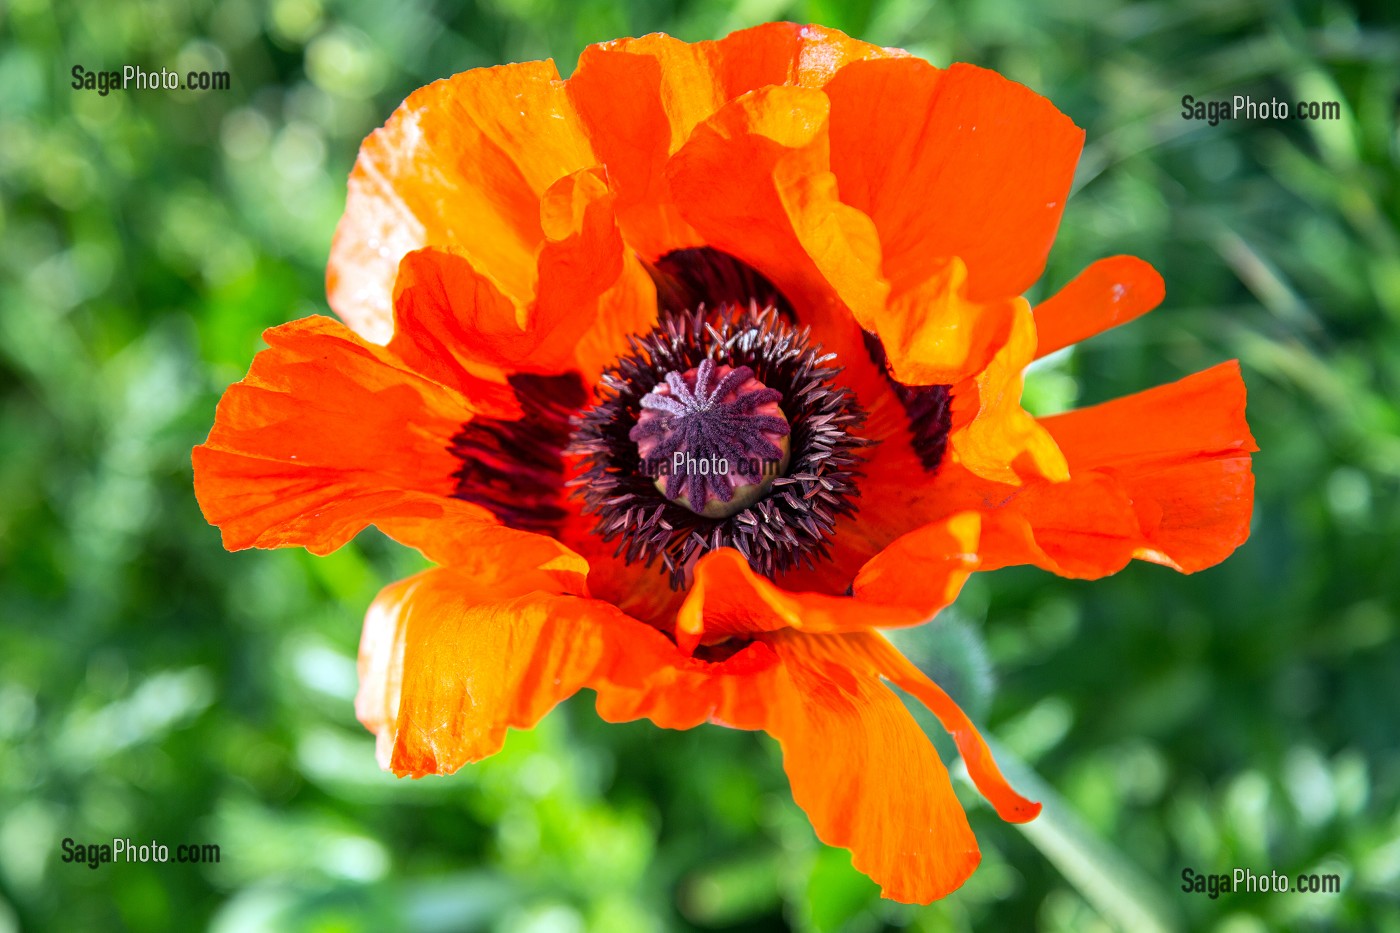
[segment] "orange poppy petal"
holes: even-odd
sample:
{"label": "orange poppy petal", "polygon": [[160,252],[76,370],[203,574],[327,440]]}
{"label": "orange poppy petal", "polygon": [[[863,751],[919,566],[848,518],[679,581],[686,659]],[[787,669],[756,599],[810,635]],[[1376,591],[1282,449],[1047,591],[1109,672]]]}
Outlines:
{"label": "orange poppy petal", "polygon": [[226,548],[304,546],[325,554],[347,541],[377,514],[392,511],[408,492],[411,509],[423,504],[413,493],[445,497],[451,490],[451,475],[457,466],[445,443],[471,413],[461,396],[410,371],[384,349],[365,342],[339,323],[316,315],[268,330],[263,336],[270,347],[257,355],[247,376],[224,393],[208,441],[194,450],[195,490],[207,519],[222,528]]}
{"label": "orange poppy petal", "polygon": [[626,346],[626,335],[651,329],[656,319],[655,287],[636,258],[625,250],[613,217],[611,196],[597,170],[587,170],[561,178],[546,193],[540,207],[544,229],[538,259],[538,297],[514,301],[457,252],[428,248],[405,255],[395,284],[396,334],[389,345],[417,370],[447,381],[466,371],[501,380],[516,372],[557,373],[578,370],[589,384]]}
{"label": "orange poppy petal", "polygon": [[962,709],[937,685],[881,636],[873,633],[854,637],[850,640],[864,652],[882,675],[920,700],[937,718],[954,739],[974,784],[1002,818],[1010,822],[1027,822],[1039,814],[1041,805],[1024,797],[1012,789],[997,765],[985,741]]}
{"label": "orange poppy petal", "polygon": [[1159,305],[1165,296],[1165,285],[1159,273],[1148,263],[1136,257],[1122,255],[1097,260],[1050,298],[1035,307],[1034,315],[1038,341],[1035,356],[1039,358],[1136,318]]}
{"label": "orange poppy petal", "polygon": [[598,716],[608,722],[626,722],[645,718],[661,728],[688,729],[707,723],[743,730],[763,730],[768,702],[764,691],[779,662],[770,644],[756,640],[722,661],[709,661],[685,655],[658,630],[647,626],[650,636],[633,639],[607,674],[596,683]]}
{"label": "orange poppy petal", "polygon": [[[541,238],[539,199],[559,178],[595,164],[593,153],[552,60],[472,70],[414,91],[383,127],[366,138],[350,177],[346,209],[334,236],[327,276],[328,298],[334,311],[362,335],[386,343],[392,332],[392,289],[400,258],[428,244],[458,250],[510,297],[523,302],[534,292],[537,246]],[[460,216],[473,218],[469,224],[454,223]]]}
{"label": "orange poppy petal", "polygon": [[957,889],[977,866],[981,855],[948,775],[933,746],[904,705],[879,679],[879,672],[859,662],[852,648],[867,636],[817,636],[786,632],[772,639],[781,664],[767,693],[765,729],[780,742],[794,800],[803,808],[822,842],[851,849],[853,866],[880,885],[883,896],[903,902],[928,903]]}
{"label": "orange poppy petal", "polygon": [[778,86],[753,91],[728,104],[695,131],[667,168],[671,188],[683,215],[704,237],[708,244],[745,261],[767,276],[798,306],[823,304],[833,292],[850,308],[882,308],[887,290],[879,276],[879,241],[868,217],[840,202],[829,166],[826,132],[829,102],[818,89]]}
{"label": "orange poppy petal", "polygon": [[978,547],[983,569],[989,570],[1011,565],[1032,564],[1062,576],[1085,579],[1099,578],[1122,570],[1131,560],[1138,543],[1140,526],[1131,500],[1116,482],[1091,471],[1061,483],[1037,483],[1008,493],[1006,501],[984,515],[983,533]]}
{"label": "orange poppy petal", "polygon": [[825,90],[831,100],[831,167],[839,180],[842,199],[873,219],[883,248],[883,272],[897,294],[927,279],[933,261],[960,256],[968,269],[967,294],[974,302],[1020,295],[1039,277],[1056,231],[1085,134],[1046,99],[992,71],[961,63],[941,71],[916,58],[855,62],[837,73]]}
{"label": "orange poppy petal", "polygon": [[367,614],[359,655],[360,686],[356,700],[356,715],[376,736],[380,765],[400,775],[447,774],[500,749],[508,728],[531,728],[552,708],[609,669],[621,635],[646,636],[642,626],[605,602],[580,597],[582,576],[549,566],[532,568],[514,563],[508,572],[465,573],[455,568],[431,570],[385,588]]}
{"label": "orange poppy petal", "polygon": [[957,257],[935,265],[937,270],[926,280],[892,297],[887,306],[860,322],[863,328],[880,336],[894,379],[909,386],[953,385],[986,369],[993,357],[1007,343],[1018,307],[1018,298],[1002,298],[977,303],[966,298],[967,268]]}
{"label": "orange poppy petal", "polygon": [[705,240],[687,223],[670,198],[663,174],[666,161],[681,148],[695,127],[739,95],[770,85],[822,86],[848,61],[905,53],[877,48],[823,27],[769,24],[734,33],[716,42],[688,43],[660,34],[603,43],[586,48],[568,85],[570,97],[582,116],[600,160],[607,165],[610,183],[619,196],[618,211],[630,243],[650,261],[673,249],[701,245]]}
{"label": "orange poppy petal", "polygon": [[[450,385],[465,375],[474,372],[499,381],[518,369],[540,341],[538,335],[521,329],[516,320],[516,305],[487,278],[476,271],[464,256],[447,250],[428,247],[404,255],[394,284],[395,330],[388,347],[416,371]],[[404,325],[411,320],[420,325],[411,329]]]}
{"label": "orange poppy petal", "polygon": [[1020,404],[1025,368],[1034,356],[1036,341],[1035,326],[1025,300],[1014,299],[1008,339],[981,373],[952,387],[952,425],[948,445],[952,459],[976,475],[995,482],[1015,485],[1034,480],[1063,481],[1070,475],[1063,455],[1050,434]]}
{"label": "orange poppy petal", "polygon": [[688,728],[709,721],[746,729],[763,729],[780,742],[795,801],[805,810],[822,842],[852,850],[854,866],[880,884],[884,897],[923,904],[954,891],[971,873],[981,856],[936,750],[901,701],[880,682],[884,677],[921,698],[954,736],[976,785],[1003,817],[1020,822],[1034,817],[1040,808],[1008,787],[979,733],[954,702],[877,635],[867,632],[816,634],[786,629],[767,633],[726,661],[715,663],[686,658],[656,670],[644,684],[619,685],[605,680],[599,684],[598,713],[611,722],[645,717],[665,727]]}
{"label": "orange poppy petal", "polygon": [[1258,449],[1245,420],[1246,391],[1238,361],[1230,361],[1178,381],[1097,406],[1041,419],[1063,450],[1073,471],[1094,470],[1114,480],[1132,503],[1142,529],[1135,556],[1189,572],[1216,564],[1247,539],[1253,503],[1253,481],[1250,453]]}
{"label": "orange poppy petal", "polygon": [[1245,420],[1246,391],[1239,362],[1233,359],[1174,382],[1105,403],[1040,419],[1064,451],[1072,469],[1111,469],[1131,473],[1166,464],[1211,460],[1259,450]]}
{"label": "orange poppy petal", "polygon": [[586,47],[568,84],[568,94],[584,120],[599,158],[607,166],[610,185],[617,194],[619,218],[631,244],[646,258],[655,259],[672,249],[701,245],[703,241],[683,220],[669,196],[663,172],[666,159],[680,147],[692,128],[723,104],[703,48],[658,33],[637,39],[623,39]]}
{"label": "orange poppy petal", "polygon": [[[488,510],[450,497],[460,463],[448,450],[450,438],[473,416],[519,417],[513,396],[462,372],[438,382],[412,370],[388,348],[370,344],[336,321],[316,315],[268,330],[263,336],[270,347],[257,355],[246,377],[226,390],[207,441],[193,450],[196,495],[207,520],[220,527],[226,548],[303,546],[318,554],[330,553],[373,522],[401,543],[421,549],[435,561],[460,557],[468,536],[499,545],[527,546],[535,536],[499,527]],[[403,342],[422,330],[410,329],[399,334]],[[553,554],[567,553],[562,546],[549,542]]]}
{"label": "orange poppy petal", "polygon": [[546,239],[539,253],[539,297],[531,310],[530,326],[546,335],[533,359],[558,357],[581,371],[588,385],[595,383],[603,369],[627,349],[629,336],[651,330],[657,321],[656,287],[631,247],[625,246],[616,221],[613,196],[600,169],[592,169],[561,178],[547,192],[541,204],[541,219]]}
{"label": "orange poppy petal", "polygon": [[726,99],[733,99],[748,91],[772,85],[788,85],[817,88],[825,86],[850,63],[872,59],[908,57],[904,50],[880,47],[848,36],[837,30],[821,26],[789,23],[768,23],[731,33],[712,44]]}
{"label": "orange poppy petal", "polygon": [[839,632],[914,625],[925,622],[955,599],[966,580],[976,568],[980,520],[977,512],[964,512],[923,526],[900,537],[861,567],[846,595],[789,590],[754,572],[736,549],[723,548],[709,552],[696,563],[692,583],[676,616],[676,641],[687,654],[699,645],[785,629],[814,633]]}
{"label": "orange poppy petal", "polygon": [[[852,584],[853,596],[857,602],[910,607],[916,608],[919,621],[926,621],[955,600],[963,585],[979,563],[977,552],[982,520],[976,511],[967,511],[917,528],[899,537],[863,566]],[[889,627],[874,623],[869,627]]]}
{"label": "orange poppy petal", "polygon": [[[693,582],[676,616],[676,641],[688,653],[698,645],[716,643],[733,636],[746,636],[785,629],[813,632],[846,631],[865,628],[906,626],[925,621],[933,614],[924,610],[929,594],[906,605],[810,592],[790,592],[754,572],[738,551],[732,548],[722,548],[708,552],[696,563]],[[945,575],[958,577],[957,587],[966,576],[960,563],[945,569]],[[950,581],[941,587],[936,579],[929,588],[935,594],[956,586]],[[871,590],[883,596],[896,592],[876,583]]]}

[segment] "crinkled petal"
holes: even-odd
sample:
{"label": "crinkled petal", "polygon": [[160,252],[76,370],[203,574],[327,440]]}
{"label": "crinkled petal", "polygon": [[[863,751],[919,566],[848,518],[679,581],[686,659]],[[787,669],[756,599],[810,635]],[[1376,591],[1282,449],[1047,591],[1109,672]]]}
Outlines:
{"label": "crinkled petal", "polygon": [[461,464],[449,451],[451,437],[474,418],[519,418],[520,408],[508,388],[445,366],[436,379],[413,370],[394,350],[424,356],[434,337],[413,318],[399,331],[391,348],[370,344],[336,321],[315,315],[270,330],[264,336],[270,347],[257,355],[247,377],[226,390],[207,441],[193,450],[196,495],[207,520],[220,528],[227,548],[303,546],[320,555],[334,551],[370,524],[439,563],[473,561],[482,548],[516,547],[562,559],[574,553],[549,537],[503,527],[487,509],[452,497]]}
{"label": "crinkled petal", "polygon": [[1034,314],[1037,336],[1036,357],[1042,357],[1136,318],[1159,305],[1165,294],[1165,286],[1161,277],[1151,265],[1137,257],[1122,255],[1097,260],[1053,296],[1035,307]]}
{"label": "crinkled petal", "polygon": [[[760,689],[779,660],[771,647],[763,641],[752,642],[733,655],[717,662],[685,655],[660,633],[665,647],[642,642],[630,647],[626,664],[618,667],[629,677],[613,677],[597,684],[597,710],[601,719],[612,723],[647,719],[661,728],[688,729],[707,723],[743,730],[762,730],[764,700]],[[661,660],[652,664],[646,676],[636,676],[645,664],[644,657]]]}
{"label": "crinkled petal", "polygon": [[650,331],[657,323],[656,287],[632,248],[624,243],[615,219],[614,200],[600,169],[592,169],[562,178],[547,191],[541,205],[541,219],[545,238],[538,259],[539,281],[538,298],[530,310],[528,327],[547,335],[531,358],[536,366],[540,358],[566,360],[562,367],[579,369],[588,385],[595,384],[603,369],[628,349],[628,337]]}
{"label": "crinkled petal", "polygon": [[609,183],[618,196],[618,214],[631,244],[651,260],[673,249],[702,245],[701,237],[687,225],[670,199],[664,176],[664,164],[696,125],[721,106],[721,90],[713,80],[710,63],[703,47],[658,34],[635,39],[625,39],[586,47],[568,84],[568,92],[584,121],[599,159],[608,166]]}
{"label": "crinkled petal", "polygon": [[848,307],[882,307],[886,290],[879,276],[879,241],[868,218],[840,202],[830,170],[827,137],[828,100],[818,89],[778,86],[751,92],[729,103],[695,131],[667,168],[672,190],[682,212],[708,244],[745,261],[769,277],[797,305],[804,306],[835,292]]}
{"label": "crinkled petal", "polygon": [[879,884],[885,898],[924,904],[956,890],[977,866],[981,856],[962,807],[934,747],[899,698],[880,682],[880,672],[862,661],[853,649],[865,636],[817,636],[785,632],[772,640],[781,663],[767,690],[765,729],[779,741],[795,801],[803,808],[822,842],[852,850],[852,864]]}
{"label": "crinkled petal", "polygon": [[880,235],[884,274],[897,294],[926,280],[937,261],[960,257],[968,269],[967,294],[974,302],[1020,295],[1039,277],[1056,231],[1083,142],[1084,133],[1046,99],[992,71],[961,63],[941,71],[916,58],[854,62],[838,72],[825,89],[831,100],[831,167],[839,181],[842,199],[871,217]]}
{"label": "crinkled petal", "polygon": [[361,334],[379,343],[387,342],[392,332],[391,296],[400,258],[413,250],[432,245],[461,252],[505,294],[522,303],[535,293],[537,248],[541,240],[540,197],[559,179],[597,162],[552,60],[472,70],[434,83],[413,93],[381,128],[366,138],[350,178],[346,209],[335,233],[327,276],[328,297],[335,312]]}
{"label": "crinkled petal", "polygon": [[1108,478],[1130,500],[1140,526],[1133,555],[1188,572],[1214,566],[1247,539],[1253,504],[1253,480],[1250,453],[1258,449],[1245,420],[1246,392],[1238,361],[1231,361],[1169,384],[1097,406],[1041,419],[1065,454],[1074,473],[1093,472]]}
{"label": "crinkled petal", "polygon": [[817,25],[803,25],[791,23],[769,23],[734,32],[712,44],[717,64],[717,71],[727,99],[732,99],[748,91],[771,85],[787,85],[817,88],[825,86],[843,69],[853,62],[875,59],[908,57],[908,53],[899,49],[883,48],[848,36],[837,30]]}
{"label": "crinkled petal", "polygon": [[[851,849],[855,867],[879,883],[886,898],[925,904],[960,887],[979,862],[980,853],[946,771],[933,746],[900,699],[881,682],[880,658],[866,634],[815,634],[784,630],[767,634],[719,664],[688,659],[653,678],[644,688],[601,687],[598,700],[599,714],[611,722],[645,718],[668,728],[687,728],[709,721],[744,729],[764,729],[780,743],[794,799],[808,815],[819,838],[827,844]],[[953,722],[956,706],[926,690],[940,706],[935,712]],[[958,740],[978,755],[979,773],[985,772],[977,745]],[[971,725],[958,720],[954,726],[964,733]]]}
{"label": "crinkled petal", "polygon": [[584,578],[575,570],[555,566],[529,567],[513,560],[502,554],[498,566],[471,573],[455,568],[434,569],[385,588],[367,614],[359,655],[360,688],[356,700],[357,717],[376,737],[380,765],[400,775],[446,774],[500,750],[507,728],[531,728],[555,705],[581,688],[610,675],[629,639],[665,638],[606,603],[581,596]]}
{"label": "crinkled petal", "polygon": [[[695,565],[694,578],[676,618],[676,640],[683,650],[691,651],[698,645],[786,629],[814,632],[862,630],[869,627],[890,627],[917,624],[931,617],[921,598],[906,606],[897,602],[885,603],[813,592],[790,592],[754,572],[737,550],[722,547],[705,554]],[[961,562],[949,562],[944,575],[957,577]],[[874,591],[883,595],[894,592],[877,586]],[[936,580],[931,588],[935,593],[942,592]],[[944,586],[956,589],[951,580]],[[956,580],[959,587],[966,574]]]}
{"label": "crinkled petal", "polygon": [[981,373],[952,387],[952,425],[948,445],[950,458],[976,475],[992,481],[1014,485],[1041,479],[1060,481],[1069,478],[1065,461],[1053,438],[1020,404],[1025,368],[1034,356],[1036,337],[1030,310],[1023,299],[1015,299],[1008,339]]}
{"label": "crinkled petal", "polygon": [[[366,342],[342,325],[325,317],[308,317],[265,332],[269,348],[257,355],[247,377],[224,393],[208,440],[194,450],[195,490],[207,519],[221,528],[227,548],[304,546],[321,555],[336,549],[373,520],[397,517],[426,533],[425,519],[476,523],[495,522],[485,510],[448,498],[458,464],[447,449],[450,437],[471,417],[512,415],[513,398],[487,383],[472,384],[474,399],[462,394],[468,378],[451,387],[416,374],[389,350]],[[407,543],[423,547],[430,541],[415,534]]]}
{"label": "crinkled petal", "polygon": [[815,633],[861,631],[873,628],[899,627],[923,623],[952,602],[976,567],[980,520],[977,512],[965,512],[920,527],[893,541],[855,573],[849,596],[789,590],[755,573],[738,552],[727,547],[709,552],[696,563],[693,582],[676,617],[676,641],[687,653],[699,645],[786,629]]}
{"label": "crinkled petal", "polygon": [[1006,501],[991,508],[985,516],[979,550],[983,569],[990,570],[1010,565],[1032,564],[1067,578],[1095,579],[1122,570],[1131,560],[1139,540],[1139,524],[1131,500],[1118,485],[1102,475],[1090,471],[1059,483],[1036,483],[1006,492]]}
{"label": "crinkled petal", "polygon": [[543,232],[538,259],[538,296],[525,301],[512,300],[460,253],[428,247],[405,256],[395,285],[396,327],[400,330],[419,324],[407,338],[395,337],[391,344],[417,370],[445,379],[458,372],[484,373],[500,381],[515,373],[558,373],[578,370],[590,385],[605,366],[626,348],[626,335],[651,329],[656,319],[655,288],[642,266],[624,247],[613,218],[611,196],[597,170],[586,170],[562,178],[546,192],[541,204]]}
{"label": "crinkled petal", "polygon": [[1064,454],[1072,476],[1061,482],[1037,481],[1014,485],[989,482],[952,463],[920,488],[924,496],[949,510],[974,509],[981,513],[982,525],[977,551],[983,570],[1028,563],[1067,577],[1096,578],[1119,571],[1136,557],[1189,573],[1219,563],[1248,537],[1253,487],[1250,454],[1256,447],[1245,420],[1245,390],[1237,363],[1232,361],[1167,385],[1093,407],[1040,419]]}
{"label": "crinkled petal", "polygon": [[687,141],[693,129],[738,95],[771,85],[823,86],[846,62],[905,53],[876,47],[822,27],[777,23],[740,31],[714,42],[688,43],[660,34],[603,43],[586,48],[568,85],[570,97],[582,116],[599,159],[607,165],[610,184],[618,194],[618,212],[630,243],[646,258],[652,261],[670,250],[704,244],[703,237],[688,224],[672,200],[663,175],[666,162]]}

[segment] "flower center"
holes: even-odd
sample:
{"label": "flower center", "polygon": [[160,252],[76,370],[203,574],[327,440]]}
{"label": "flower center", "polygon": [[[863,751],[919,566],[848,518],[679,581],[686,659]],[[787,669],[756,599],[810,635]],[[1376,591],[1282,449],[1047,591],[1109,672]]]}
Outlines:
{"label": "flower center", "polygon": [[838,517],[855,511],[857,451],[869,442],[853,433],[866,417],[849,391],[833,382],[840,370],[772,305],[762,308],[750,301],[747,306],[728,303],[678,314],[664,313],[656,330],[632,340],[633,349],[605,371],[595,392],[599,403],[577,415],[567,453],[579,458],[581,473],[569,481],[585,513],[598,516],[593,532],[607,541],[618,540],[618,554],[629,562],[660,563],[674,588],[684,588],[696,559],[712,549],[735,547],[757,572],[770,576],[825,556]]}
{"label": "flower center", "polygon": [[656,486],[667,498],[699,514],[712,518],[729,517],[752,505],[771,489],[775,478],[787,468],[790,457],[790,425],[779,404],[782,394],[757,380],[750,366],[733,367],[706,359],[684,373],[671,371],[639,402],[643,410],[628,437],[636,443],[643,471],[657,477]]}

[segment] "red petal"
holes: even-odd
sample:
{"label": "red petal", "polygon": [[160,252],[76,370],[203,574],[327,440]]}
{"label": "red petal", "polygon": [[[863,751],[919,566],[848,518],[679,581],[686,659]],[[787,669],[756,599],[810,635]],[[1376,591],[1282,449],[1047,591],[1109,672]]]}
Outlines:
{"label": "red petal", "polygon": [[1064,451],[1073,472],[1095,471],[1113,480],[1131,501],[1142,528],[1135,555],[1189,572],[1215,565],[1247,539],[1253,502],[1253,480],[1249,453],[1258,449],[1245,420],[1246,391],[1237,361],[1231,361],[1173,383],[1096,406],[1041,420]]}
{"label": "red petal", "polygon": [[840,70],[825,89],[831,100],[831,166],[839,180],[842,199],[870,216],[878,229],[884,257],[884,272],[896,294],[926,279],[935,260],[960,257],[968,269],[968,298],[977,301],[1020,295],[1039,277],[1057,227],[1083,141],[1083,132],[1044,98],[995,72],[960,63],[943,71],[911,58],[853,63]]}
{"label": "red petal", "polygon": [[544,567],[529,570],[503,554],[495,567],[474,575],[454,568],[429,571],[386,588],[368,611],[360,649],[360,689],[356,699],[357,717],[376,735],[381,765],[401,775],[445,774],[500,750],[507,728],[530,728],[559,702],[607,672],[625,637],[646,637],[646,628],[607,603],[572,595],[583,590],[581,574]]}
{"label": "red petal", "polygon": [[1127,322],[1151,310],[1162,302],[1166,288],[1161,277],[1151,265],[1136,257],[1121,255],[1096,261],[1053,296],[1035,308],[1035,321],[1038,339],[1036,357],[1042,357],[1108,329]]}
{"label": "red petal", "polygon": [[595,164],[594,156],[552,61],[471,70],[417,90],[399,107],[384,126],[366,138],[350,178],[346,210],[336,230],[326,279],[331,307],[358,332],[380,343],[390,339],[392,318],[390,296],[401,257],[416,249],[432,245],[462,252],[507,295],[520,302],[533,295],[540,230],[540,197],[560,178]]}

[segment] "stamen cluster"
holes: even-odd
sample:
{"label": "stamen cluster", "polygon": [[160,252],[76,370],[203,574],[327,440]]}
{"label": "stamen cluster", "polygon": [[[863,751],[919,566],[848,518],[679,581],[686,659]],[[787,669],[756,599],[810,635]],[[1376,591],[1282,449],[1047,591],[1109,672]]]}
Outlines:
{"label": "stamen cluster", "polygon": [[[728,305],[716,309],[664,315],[658,327],[646,336],[630,338],[631,350],[604,373],[597,388],[598,404],[578,415],[568,453],[581,458],[582,471],[569,483],[583,500],[583,511],[599,516],[593,531],[607,541],[617,540],[617,554],[629,562],[660,563],[674,588],[683,588],[695,560],[711,549],[735,547],[756,571],[769,576],[828,555],[827,541],[839,516],[854,512],[859,449],[868,443],[853,433],[866,417],[848,390],[833,383],[841,368],[829,364],[835,357],[811,345],[809,330],[793,328],[772,305],[762,309],[753,301],[747,307]],[[667,377],[694,371],[698,383],[701,364],[709,361],[712,374],[730,366],[719,382],[746,368],[763,388],[776,392],[789,424],[790,459],[784,474],[774,478],[769,493],[731,516],[709,517],[668,499],[647,474],[632,433],[649,407],[643,402],[661,384],[676,396],[681,395]],[[685,385],[693,401],[675,400],[679,411],[692,411],[697,395],[716,396],[708,385],[699,393]]]}

